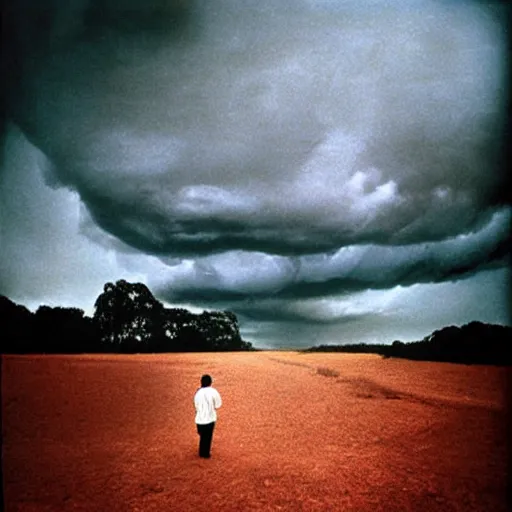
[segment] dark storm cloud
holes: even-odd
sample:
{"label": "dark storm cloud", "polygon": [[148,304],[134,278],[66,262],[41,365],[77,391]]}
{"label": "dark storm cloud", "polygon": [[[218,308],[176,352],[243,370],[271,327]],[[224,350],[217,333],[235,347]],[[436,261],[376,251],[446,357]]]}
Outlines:
{"label": "dark storm cloud", "polygon": [[[510,220],[505,173],[501,164],[507,93],[504,80],[506,43],[502,9],[475,2],[384,2],[330,1],[276,2],[130,0],[126,2],[84,0],[39,2],[24,0],[9,3],[5,92],[8,120],[19,127],[38,153],[38,165],[48,185],[76,190],[87,211],[82,215],[81,232],[144,276],[162,299],[206,305],[232,304],[248,317],[331,322],[321,311],[322,302],[300,307],[290,299],[329,296],[336,293],[453,280],[505,265]],[[364,318],[373,312],[353,313],[348,307],[331,318]]]}
{"label": "dark storm cloud", "polygon": [[119,7],[117,2],[78,2],[21,10],[19,45],[22,59],[19,96],[15,98],[15,120],[52,163],[53,179],[78,191],[99,225],[138,249],[156,254],[203,253],[233,249],[258,250],[280,254],[319,252],[359,243],[402,244],[441,239],[471,230],[501,202],[499,191],[504,178],[494,165],[499,153],[502,106],[500,60],[500,27],[491,14],[472,5],[445,7],[425,1],[412,11],[401,7],[360,9],[335,3],[298,3],[286,13],[286,3],[243,4],[232,2],[142,2],[133,0]]}
{"label": "dark storm cloud", "polygon": [[85,34],[101,35],[109,32],[116,31],[130,35],[145,34],[156,35],[160,34],[166,38],[186,39],[192,35],[194,24],[194,9],[196,4],[195,0],[147,0],[143,2],[139,0],[124,0],[120,2],[116,0],[99,0],[101,1],[88,2],[84,10],[83,25],[83,30]]}
{"label": "dark storm cloud", "polygon": [[272,301],[266,302],[261,300],[257,303],[240,303],[235,305],[233,309],[239,318],[253,321],[282,323],[289,324],[306,324],[313,327],[318,327],[318,325],[335,324],[338,326],[349,324],[358,321],[367,321],[368,317],[376,315],[370,313],[334,315],[326,313],[325,303],[320,303],[315,306],[306,307],[303,305],[299,308],[295,303]]}
{"label": "dark storm cloud", "polygon": [[370,288],[385,289],[400,285],[456,280],[486,269],[506,266],[510,243],[510,212],[503,212],[492,217],[487,225],[477,232],[452,238],[442,242],[400,246],[361,245],[342,248],[331,254],[306,255],[292,258],[267,254],[234,252],[197,259],[193,262],[171,262],[159,269],[159,278],[153,285],[166,300],[188,300],[208,303],[214,301],[241,301],[248,297],[261,299],[268,298],[318,297],[344,291],[358,291]]}

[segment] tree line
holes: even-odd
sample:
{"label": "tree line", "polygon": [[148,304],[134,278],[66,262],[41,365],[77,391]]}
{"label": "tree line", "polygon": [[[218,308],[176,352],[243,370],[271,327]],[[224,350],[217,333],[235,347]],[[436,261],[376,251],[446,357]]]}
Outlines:
{"label": "tree line", "polygon": [[511,352],[512,327],[474,321],[460,327],[450,326],[437,330],[419,341],[407,342],[396,340],[391,345],[377,344],[320,345],[305,350],[309,352],[340,352],[363,353],[375,353],[387,357],[395,357],[416,360],[469,364],[512,365],[512,350]]}
{"label": "tree line", "polygon": [[120,280],[115,283],[105,283],[104,289],[95,302],[93,318],[86,315],[82,309],[74,308],[41,306],[33,313],[23,306],[15,303],[5,296],[0,296],[0,311],[3,353],[155,353],[168,352],[253,350],[252,344],[241,339],[236,315],[228,311],[205,311],[199,315],[182,308],[167,308],[156,299],[144,284]]}

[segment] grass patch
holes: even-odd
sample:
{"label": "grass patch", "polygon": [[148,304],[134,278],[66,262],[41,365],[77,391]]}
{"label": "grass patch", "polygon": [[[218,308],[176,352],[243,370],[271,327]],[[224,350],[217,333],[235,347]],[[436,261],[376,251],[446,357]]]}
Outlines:
{"label": "grass patch", "polygon": [[339,372],[333,369],[326,367],[318,367],[316,373],[327,377],[337,377],[340,375]]}

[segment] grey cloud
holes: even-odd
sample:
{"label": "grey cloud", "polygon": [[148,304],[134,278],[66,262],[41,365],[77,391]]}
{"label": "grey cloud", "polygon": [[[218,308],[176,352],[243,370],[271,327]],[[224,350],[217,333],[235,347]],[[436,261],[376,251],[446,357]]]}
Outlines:
{"label": "grey cloud", "polygon": [[481,230],[442,241],[400,246],[365,245],[344,247],[333,253],[287,257],[251,252],[232,252],[180,262],[175,261],[160,270],[160,278],[153,283],[159,293],[168,300],[214,301],[219,300],[242,301],[247,298],[286,297],[312,297],[357,290],[390,288],[399,285],[405,286],[417,283],[438,282],[466,277],[487,268],[506,267],[510,241],[510,209],[504,209],[495,213]]}
{"label": "grey cloud", "polygon": [[[265,322],[286,323],[301,324],[311,326],[334,324],[338,326],[360,321],[364,321],[370,316],[377,316],[377,313],[368,311],[357,313],[352,313],[345,310],[331,311],[329,307],[330,300],[328,299],[311,303],[302,303],[298,301],[277,300],[273,299],[268,301],[246,302],[239,303],[234,306],[234,310],[239,317],[246,320]],[[334,298],[331,302],[335,303]]]}
{"label": "grey cloud", "polygon": [[197,3],[193,0],[147,0],[143,3],[139,0],[125,0],[121,3],[115,0],[102,0],[89,3],[84,11],[83,25],[86,32],[94,32],[117,31],[129,34],[161,32],[165,37],[188,38],[187,30],[194,25],[194,9]]}
{"label": "grey cloud", "polygon": [[[119,8],[115,2],[73,2],[66,8],[54,1],[47,44],[38,49],[19,43],[28,56],[20,68],[20,96],[14,95],[12,115],[30,139],[48,157],[53,181],[78,191],[94,220],[104,229],[138,250],[159,255],[191,255],[238,250],[293,255],[331,251],[354,244],[402,245],[447,239],[478,228],[503,201],[505,177],[495,163],[499,160],[504,97],[502,64],[505,48],[503,29],[493,11],[469,2],[456,6],[425,1],[408,10],[400,4],[392,8],[376,2],[372,8],[357,7],[355,3],[262,2],[242,5],[238,2],[144,2],[132,0]],[[26,37],[34,29],[28,14],[20,33]]]}

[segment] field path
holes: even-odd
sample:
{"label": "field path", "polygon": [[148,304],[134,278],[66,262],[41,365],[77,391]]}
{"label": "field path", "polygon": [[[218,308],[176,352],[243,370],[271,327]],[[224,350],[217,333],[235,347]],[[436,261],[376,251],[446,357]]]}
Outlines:
{"label": "field path", "polygon": [[[387,359],[371,355],[274,352],[118,356],[104,355],[62,356],[2,356],[2,417],[4,498],[7,512],[68,511],[326,511],[505,511],[508,462],[507,386],[510,368],[432,363]],[[197,457],[198,438],[194,423],[193,395],[203,373],[210,373],[224,401],[214,434],[211,460]]]}

